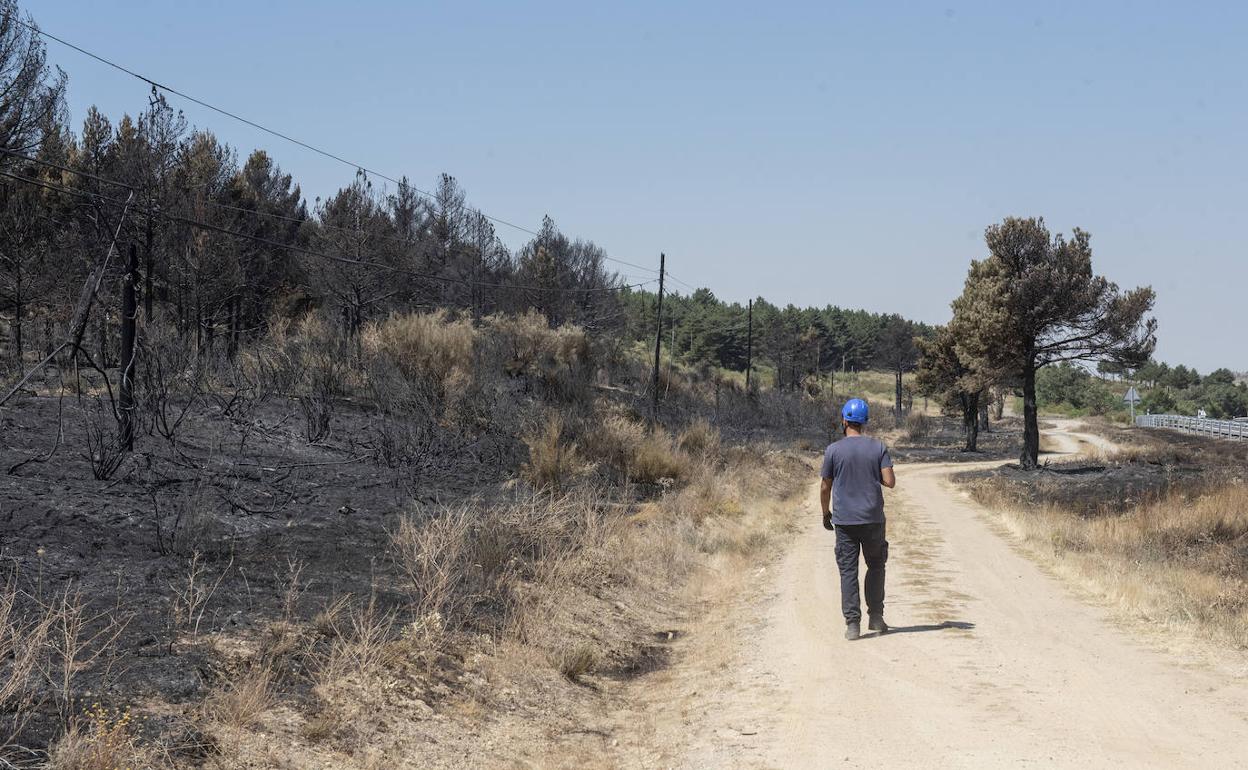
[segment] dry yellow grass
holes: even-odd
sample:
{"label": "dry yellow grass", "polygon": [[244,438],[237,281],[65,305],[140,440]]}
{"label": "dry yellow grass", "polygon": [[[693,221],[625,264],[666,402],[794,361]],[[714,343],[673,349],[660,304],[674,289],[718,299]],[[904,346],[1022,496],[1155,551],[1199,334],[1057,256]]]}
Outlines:
{"label": "dry yellow grass", "polygon": [[974,488],[975,498],[1002,513],[1004,521],[1025,546],[1081,586],[1089,587],[1127,616],[1186,629],[1207,638],[1242,648],[1248,647],[1248,566],[1241,551],[1248,540],[1248,488],[1238,482],[1191,500],[1179,493],[1115,516],[1082,518],[1049,506],[1026,509],[1015,506],[999,491],[981,483]]}
{"label": "dry yellow grass", "polygon": [[698,418],[678,435],[676,443],[680,450],[694,457],[706,457],[718,454],[721,443],[721,437],[719,431],[704,418]]}
{"label": "dry yellow grass", "polygon": [[688,474],[690,464],[687,457],[680,454],[673,446],[671,438],[663,430],[655,429],[634,446],[626,468],[627,477],[632,481],[640,483],[657,483],[664,479],[678,480]]}
{"label": "dry yellow grass", "polygon": [[574,476],[587,468],[587,464],[582,460],[576,443],[566,437],[564,418],[558,412],[551,412],[543,424],[522,437],[529,452],[529,459],[521,468],[521,474],[534,488],[559,493],[564,489]]}
{"label": "dry yellow grass", "polygon": [[530,373],[538,369],[549,369],[555,365],[575,366],[589,358],[590,345],[588,336],[584,330],[573,326],[564,326],[552,329],[543,315],[535,310],[516,315],[494,315],[485,319],[485,327],[507,355],[507,368],[512,374]]}
{"label": "dry yellow grass", "polygon": [[591,672],[598,661],[598,653],[592,644],[584,641],[579,641],[560,647],[552,654],[553,664],[562,675],[571,681],[578,682],[581,677]]}
{"label": "dry yellow grass", "polygon": [[[46,645],[56,619],[53,612],[47,611],[32,615],[26,615],[18,610],[18,591],[14,575],[0,589],[0,661],[6,662],[0,670],[0,703],[20,714],[35,700],[34,684],[37,673],[44,663],[43,657],[48,654]],[[4,728],[11,725],[0,723]],[[19,716],[16,726],[21,724]]]}
{"label": "dry yellow grass", "polygon": [[443,392],[453,382],[467,378],[471,370],[476,334],[470,320],[452,320],[445,311],[439,310],[432,313],[395,315],[383,322],[366,327],[363,337],[365,347],[370,353],[386,355],[408,380],[433,383]]}
{"label": "dry yellow grass", "polygon": [[207,697],[204,704],[204,713],[209,720],[220,726],[233,729],[248,729],[257,724],[261,716],[277,702],[272,673],[267,667],[248,671],[233,678]]}
{"label": "dry yellow grass", "polygon": [[130,711],[126,709],[110,709],[97,703],[86,709],[81,716],[73,720],[68,730],[50,746],[45,770],[121,770],[127,768],[157,769],[168,766],[154,750],[140,742]]}
{"label": "dry yellow grass", "polygon": [[[693,459],[660,427],[651,428],[621,415],[611,415],[602,420],[583,436],[581,444],[585,455],[614,469],[630,481],[645,484],[655,484],[665,479],[676,481],[688,478],[693,470]],[[681,439],[693,451],[709,452],[718,447],[718,433],[709,424],[701,425],[695,423],[682,434]]]}

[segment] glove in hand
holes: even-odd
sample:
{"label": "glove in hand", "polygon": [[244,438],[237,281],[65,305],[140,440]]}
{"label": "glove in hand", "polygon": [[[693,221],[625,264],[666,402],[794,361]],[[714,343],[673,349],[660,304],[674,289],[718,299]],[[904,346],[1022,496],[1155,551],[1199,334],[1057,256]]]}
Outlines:
{"label": "glove in hand", "polygon": [[824,528],[830,531],[834,531],[835,527],[832,521],[832,513],[824,513],[823,516],[823,524]]}

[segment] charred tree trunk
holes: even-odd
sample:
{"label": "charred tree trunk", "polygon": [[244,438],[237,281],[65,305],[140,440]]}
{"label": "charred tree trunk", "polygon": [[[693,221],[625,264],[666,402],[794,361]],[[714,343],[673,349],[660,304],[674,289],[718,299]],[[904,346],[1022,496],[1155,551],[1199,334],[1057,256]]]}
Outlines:
{"label": "charred tree trunk", "polygon": [[240,299],[236,296],[230,301],[229,320],[229,326],[227,346],[227,351],[230,358],[234,358],[238,350],[240,334]]}
{"label": "charred tree trunk", "polygon": [[100,317],[98,328],[98,342],[100,363],[100,367],[104,369],[108,368],[110,363],[109,354],[107,312],[101,302]]}
{"label": "charred tree trunk", "polygon": [[24,304],[22,290],[21,274],[19,270],[15,278],[14,305],[14,317],[11,323],[11,327],[13,342],[13,358],[20,365],[23,360],[23,318]]}
{"label": "charred tree trunk", "polygon": [[979,430],[987,433],[991,432],[989,420],[989,405],[986,399],[982,398],[978,408],[978,420]]}
{"label": "charred tree trunk", "polygon": [[963,415],[964,439],[964,452],[976,452],[979,428],[978,416],[980,409],[979,403],[980,399],[980,394],[965,394],[960,397]]}
{"label": "charred tree trunk", "polygon": [[1023,469],[1032,470],[1038,468],[1039,443],[1038,416],[1038,409],[1036,393],[1036,368],[1033,362],[1029,360],[1024,369],[1023,374],[1024,437],[1024,442],[1019,464]]}
{"label": "charred tree trunk", "polygon": [[145,257],[143,300],[144,316],[149,322],[153,313],[154,275],[153,234],[150,214],[146,219],[145,234],[145,243],[144,247]]}
{"label": "charred tree trunk", "polygon": [[899,421],[903,415],[903,373],[900,367],[895,370],[895,415]]}

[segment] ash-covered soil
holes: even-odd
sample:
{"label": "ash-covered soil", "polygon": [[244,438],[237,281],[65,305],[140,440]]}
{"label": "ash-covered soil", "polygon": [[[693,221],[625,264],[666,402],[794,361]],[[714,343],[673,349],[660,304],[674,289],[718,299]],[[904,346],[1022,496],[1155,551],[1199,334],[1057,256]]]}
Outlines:
{"label": "ash-covered soil", "polygon": [[[211,644],[214,635],[255,636],[288,613],[306,617],[338,596],[375,597],[383,608],[401,604],[399,578],[387,555],[387,530],[412,497],[430,502],[485,491],[496,485],[510,461],[502,444],[478,446],[478,463],[457,462],[455,473],[430,472],[420,479],[378,461],[369,446],[369,418],[346,401],[338,407],[333,435],[316,445],[307,444],[297,402],[273,400],[244,421],[223,416],[218,409],[190,415],[178,432],[177,444],[140,432],[134,453],[106,480],[94,479],[82,419],[71,398],[27,398],[0,416],[0,551],[23,591],[46,602],[71,586],[87,603],[89,615],[108,613],[127,620],[116,645],[118,655],[104,680],[98,666],[83,675],[76,697],[139,703],[153,698],[172,705],[197,703],[230,665]],[[24,739],[36,745],[51,738],[61,719],[49,700],[29,724]]]}
{"label": "ash-covered soil", "polygon": [[1042,468],[1026,472],[1016,464],[959,473],[952,478],[959,483],[989,486],[1003,495],[1008,502],[1027,507],[1050,505],[1083,517],[1113,515],[1176,494],[1195,496],[1248,477],[1248,442],[1227,441],[1173,431],[1119,428],[1103,421],[1089,420],[1084,427],[1117,445],[1121,451],[1107,459],[1050,459],[1041,456]]}
{"label": "ash-covered soil", "polygon": [[[67,718],[96,702],[141,714],[142,735],[170,749],[175,766],[215,766],[221,735],[198,730],[205,699],[256,674],[256,665],[271,666],[280,701],[233,752],[311,767],[329,756],[360,755],[381,732],[400,736],[385,752],[408,746],[430,768],[538,760],[552,744],[597,753],[596,735],[608,729],[618,686],[666,664],[668,642],[689,619],[674,587],[640,592],[620,580],[587,586],[564,611],[576,615],[600,652],[592,674],[572,682],[547,660],[499,654],[498,635],[468,633],[453,647],[396,676],[394,689],[374,694],[377,712],[321,735],[314,678],[315,653],[332,640],[319,616],[340,599],[409,621],[412,589],[391,551],[390,536],[403,514],[472,499],[485,507],[523,494],[511,481],[526,452],[521,440],[500,426],[486,428],[464,442],[451,435],[431,438],[422,456],[394,456],[368,405],[338,400],[329,437],[310,444],[300,401],[273,397],[241,417],[213,398],[196,407],[178,429],[176,443],[140,430],[134,451],[105,479],[95,479],[102,453],[90,454],[91,415],[75,399],[28,396],[0,412],[0,555],[24,598],[52,605],[68,591],[82,600],[91,649],[105,652],[77,675],[68,705],[49,683],[35,705],[24,707],[21,744],[41,749],[63,731]],[[619,512],[664,493],[662,485],[604,485],[603,509]],[[777,480],[800,474],[800,467],[775,474]],[[265,745],[264,736],[284,736],[278,745]]]}
{"label": "ash-covered soil", "polygon": [[1022,419],[1017,417],[1006,417],[1000,420],[991,420],[989,431],[980,431],[975,452],[964,452],[964,437],[961,420],[944,416],[928,418],[929,430],[915,435],[909,435],[904,429],[893,432],[889,442],[890,452],[894,460],[908,462],[975,462],[1000,459],[1004,460],[1017,457],[1022,446]]}

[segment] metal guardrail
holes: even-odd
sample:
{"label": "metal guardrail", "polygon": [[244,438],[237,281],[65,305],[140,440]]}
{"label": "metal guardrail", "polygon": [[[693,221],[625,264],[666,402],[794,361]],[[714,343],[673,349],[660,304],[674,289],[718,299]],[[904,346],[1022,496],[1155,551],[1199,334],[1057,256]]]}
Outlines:
{"label": "metal guardrail", "polygon": [[1248,421],[1236,420],[1222,420],[1174,415],[1141,415],[1136,417],[1136,427],[1168,428],[1226,438],[1241,438],[1248,439]]}

